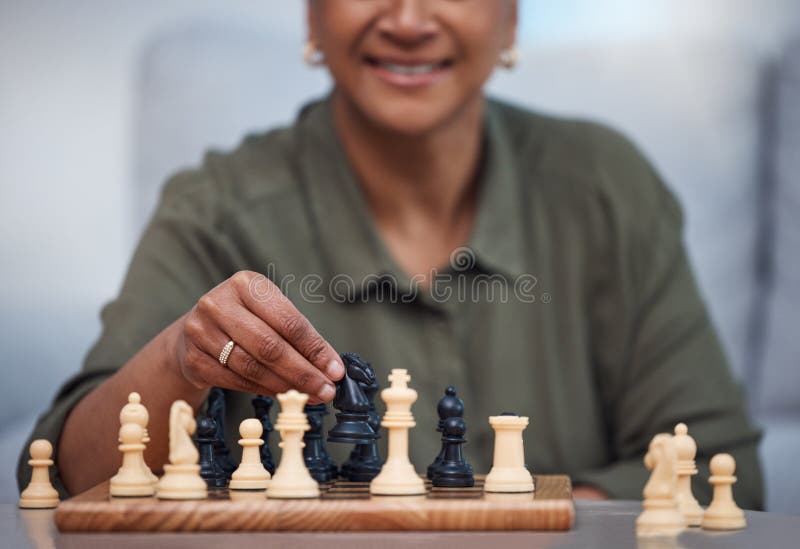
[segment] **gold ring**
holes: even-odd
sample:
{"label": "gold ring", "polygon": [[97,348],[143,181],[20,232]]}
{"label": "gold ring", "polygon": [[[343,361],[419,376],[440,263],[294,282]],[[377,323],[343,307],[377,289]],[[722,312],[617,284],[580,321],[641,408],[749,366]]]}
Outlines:
{"label": "gold ring", "polygon": [[225,366],[235,345],[235,343],[231,340],[226,343],[221,352],[218,358],[218,360],[221,364]]}

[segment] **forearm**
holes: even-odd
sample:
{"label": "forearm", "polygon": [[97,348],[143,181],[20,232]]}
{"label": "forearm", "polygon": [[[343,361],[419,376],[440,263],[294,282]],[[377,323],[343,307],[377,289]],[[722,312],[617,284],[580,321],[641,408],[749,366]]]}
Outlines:
{"label": "forearm", "polygon": [[107,479],[115,474],[121,462],[118,447],[119,414],[131,391],[139,392],[150,416],[148,428],[150,439],[144,458],[154,471],[160,471],[168,456],[168,419],[171,402],[180,399],[186,400],[196,410],[206,398],[208,390],[197,388],[186,381],[177,363],[174,347],[180,319],[159,333],[116,373],[83,398],[73,409],[67,418],[58,445],[59,467],[64,484],[70,494],[79,493]]}

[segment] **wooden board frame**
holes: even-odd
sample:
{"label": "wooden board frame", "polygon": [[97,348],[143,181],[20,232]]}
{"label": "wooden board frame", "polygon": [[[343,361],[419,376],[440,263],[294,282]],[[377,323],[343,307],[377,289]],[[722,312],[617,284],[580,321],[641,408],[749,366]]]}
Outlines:
{"label": "wooden board frame", "polygon": [[537,475],[535,479],[536,491],[532,494],[489,494],[483,492],[483,477],[476,477],[475,488],[453,489],[433,488],[424,496],[369,496],[367,483],[338,482],[322,486],[323,496],[316,499],[279,500],[266,498],[263,492],[211,492],[209,499],[196,501],[169,501],[152,498],[109,498],[108,481],[62,503],[55,512],[56,525],[61,532],[148,531],[153,532],[284,531],[475,531],[518,530],[564,531],[572,528],[575,515],[570,478],[563,475]]}

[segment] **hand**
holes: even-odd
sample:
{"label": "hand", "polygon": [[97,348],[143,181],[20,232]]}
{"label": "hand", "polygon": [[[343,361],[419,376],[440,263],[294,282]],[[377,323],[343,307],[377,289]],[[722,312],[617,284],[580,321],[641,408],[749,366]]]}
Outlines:
{"label": "hand", "polygon": [[[203,389],[213,386],[266,395],[274,395],[293,388],[309,395],[311,403],[328,402],[336,395],[333,382],[344,377],[344,368],[338,354],[276,286],[263,275],[248,271],[241,271],[202,296],[194,307],[178,321],[175,353],[182,375],[194,386]],[[218,357],[224,346],[231,340],[236,344],[225,365],[220,364]]]}

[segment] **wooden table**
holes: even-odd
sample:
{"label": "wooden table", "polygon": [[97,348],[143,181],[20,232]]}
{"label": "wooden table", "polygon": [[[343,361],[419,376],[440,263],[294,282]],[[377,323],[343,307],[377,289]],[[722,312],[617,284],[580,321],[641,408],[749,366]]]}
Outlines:
{"label": "wooden table", "polygon": [[124,549],[128,547],[161,548],[191,547],[200,548],[224,547],[270,549],[301,547],[309,549],[348,549],[406,547],[456,548],[463,549],[488,547],[493,549],[523,547],[527,549],[589,547],[624,549],[672,548],[744,548],[753,549],[791,548],[800,546],[800,518],[766,513],[747,512],[748,529],[735,533],[710,533],[694,529],[685,532],[676,540],[650,542],[636,539],[634,528],[635,517],[642,510],[639,502],[600,502],[578,501],[575,528],[570,532],[536,533],[519,532],[497,533],[470,532],[442,533],[435,532],[343,533],[255,533],[189,534],[60,534],[55,527],[52,510],[20,510],[9,504],[0,505],[0,547],[31,548],[61,547],[70,548],[105,548]]}

